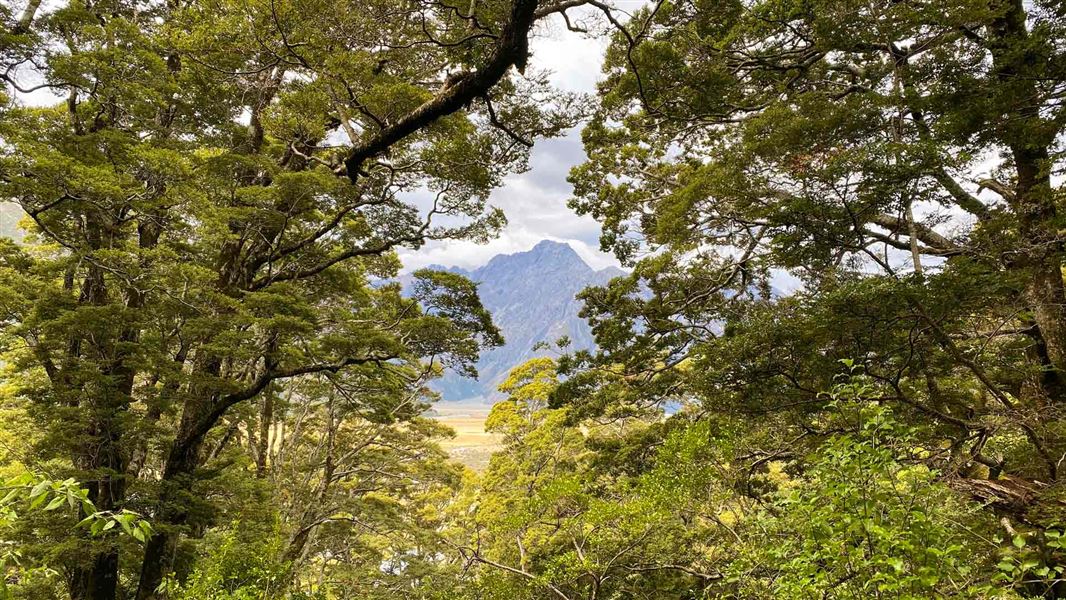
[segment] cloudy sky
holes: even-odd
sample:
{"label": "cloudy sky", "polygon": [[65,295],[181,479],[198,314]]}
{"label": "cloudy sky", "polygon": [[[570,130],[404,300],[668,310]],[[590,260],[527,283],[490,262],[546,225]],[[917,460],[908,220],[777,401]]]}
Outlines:
{"label": "cloudy sky", "polygon": [[[416,252],[408,250],[400,252],[406,269],[414,269],[432,264],[470,268],[482,265],[495,255],[526,251],[543,239],[567,242],[591,266],[597,269],[617,264],[613,257],[598,250],[599,227],[592,218],[577,216],[566,204],[572,190],[566,179],[569,169],[583,160],[584,155],[578,128],[561,138],[538,141],[533,149],[528,172],[508,177],[504,185],[492,194],[490,203],[503,209],[510,223],[498,238],[485,245],[468,242],[432,243]],[[558,16],[558,20],[539,30],[538,35],[531,43],[531,67],[549,72],[554,85],[566,91],[591,93],[600,74],[600,67],[607,42],[601,37],[593,39],[566,30]],[[638,7],[643,1],[623,2],[614,5]]]}

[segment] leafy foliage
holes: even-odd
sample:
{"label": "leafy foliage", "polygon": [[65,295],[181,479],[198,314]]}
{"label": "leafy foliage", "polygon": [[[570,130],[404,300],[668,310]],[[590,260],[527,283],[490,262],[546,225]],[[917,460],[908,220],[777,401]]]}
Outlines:
{"label": "leafy foliage", "polygon": [[[0,194],[25,214],[25,238],[0,242],[0,467],[10,479],[0,504],[5,596],[80,600],[420,599],[1009,598],[1066,596],[1062,464],[1066,448],[1066,297],[1061,180],[1066,103],[1066,13],[1052,0],[861,1],[857,0],[656,0],[630,13],[600,0],[342,1],[30,2],[19,11],[0,6]],[[435,397],[429,383],[447,369],[473,377],[479,352],[504,342],[472,282],[452,272],[416,271],[408,295],[397,282],[399,251],[446,239],[485,242],[506,224],[488,197],[509,175],[526,169],[534,140],[563,133],[585,115],[586,161],[572,170],[573,208],[602,224],[602,244],[633,271],[581,294],[599,348],[516,365],[485,425],[503,444],[480,475],[452,463],[437,443],[450,432],[424,415]],[[541,23],[551,18],[579,33],[611,36],[595,102],[557,91],[528,62]]]}
{"label": "leafy foliage", "polygon": [[118,531],[142,543],[152,534],[151,524],[138,514],[124,509],[120,511],[98,511],[89,498],[88,490],[81,488],[73,478],[56,481],[28,472],[6,480],[0,488],[4,494],[0,501],[0,572],[4,575],[0,582],[0,598],[6,600],[16,597],[12,587],[19,589],[25,580],[31,580],[41,577],[47,578],[56,573],[48,564],[36,565],[28,562],[16,545],[9,537],[26,518],[26,513],[43,512],[69,511],[76,515],[86,515],[73,526],[86,529],[93,538]]}

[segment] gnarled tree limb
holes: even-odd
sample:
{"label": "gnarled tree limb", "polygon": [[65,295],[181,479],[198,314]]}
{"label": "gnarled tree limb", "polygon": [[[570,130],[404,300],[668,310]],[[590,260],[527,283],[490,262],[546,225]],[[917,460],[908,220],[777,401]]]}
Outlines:
{"label": "gnarled tree limb", "polygon": [[440,118],[452,114],[479,97],[483,96],[504,77],[511,66],[515,66],[520,72],[524,71],[528,58],[528,35],[536,19],[537,0],[514,0],[510,16],[496,40],[488,61],[480,69],[462,74],[436,96],[364,141],[356,143],[346,158],[338,174],[345,175],[353,182],[359,177],[363,164],[369,159],[388,150],[392,145]]}

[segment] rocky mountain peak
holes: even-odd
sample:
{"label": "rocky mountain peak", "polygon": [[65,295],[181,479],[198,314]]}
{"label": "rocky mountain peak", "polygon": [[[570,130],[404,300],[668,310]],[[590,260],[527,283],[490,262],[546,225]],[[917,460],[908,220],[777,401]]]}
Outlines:
{"label": "rocky mountain peak", "polygon": [[577,315],[583,305],[575,296],[590,285],[601,285],[625,272],[613,267],[598,271],[586,264],[569,244],[544,239],[528,251],[496,256],[483,266],[472,270],[449,268],[445,270],[462,273],[479,284],[479,295],[506,339],[506,346],[483,353],[478,365],[479,379],[473,380],[450,374],[434,384],[445,400],[491,400],[500,396],[496,390],[510,369],[537,355],[532,348],[540,342],[552,342],[563,336],[569,336],[573,350],[593,347],[594,343],[587,323]]}

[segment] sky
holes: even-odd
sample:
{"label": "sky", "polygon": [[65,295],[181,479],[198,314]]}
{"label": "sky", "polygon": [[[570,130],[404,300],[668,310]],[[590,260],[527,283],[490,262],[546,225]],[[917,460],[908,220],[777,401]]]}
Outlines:
{"label": "sky", "polygon": [[[459,241],[433,242],[416,251],[406,249],[400,252],[406,271],[434,264],[475,268],[484,264],[495,255],[526,251],[543,239],[568,243],[592,268],[599,269],[618,264],[612,255],[598,251],[599,225],[590,217],[580,217],[566,206],[572,190],[566,179],[569,169],[585,160],[578,127],[559,138],[537,141],[531,152],[529,171],[506,178],[503,186],[493,192],[488,202],[503,209],[508,219],[508,225],[497,238],[486,244]],[[601,74],[601,62],[607,42],[603,35],[594,39],[566,30],[560,17],[554,15],[553,22],[539,29],[531,44],[531,67],[548,72],[552,83],[558,88],[570,92],[592,93]],[[623,1],[614,5],[637,8],[643,1]],[[582,17],[572,11],[572,20]]]}

